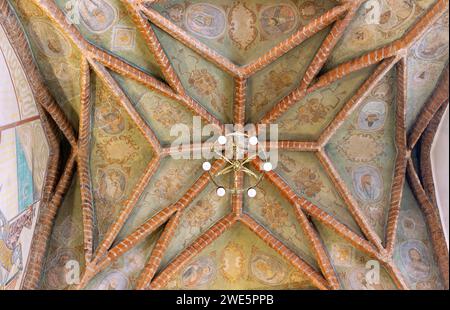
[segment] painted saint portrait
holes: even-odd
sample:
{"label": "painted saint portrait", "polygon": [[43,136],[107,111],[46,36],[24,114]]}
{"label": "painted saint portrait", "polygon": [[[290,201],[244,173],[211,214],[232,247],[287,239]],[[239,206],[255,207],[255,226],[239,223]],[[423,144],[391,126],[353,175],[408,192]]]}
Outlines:
{"label": "painted saint portrait", "polygon": [[98,290],[123,290],[128,289],[129,285],[129,282],[127,278],[122,272],[116,270],[109,273],[105,276],[102,278],[97,287]]}
{"label": "painted saint portrait", "polygon": [[61,33],[52,25],[44,20],[37,18],[31,20],[29,27],[33,29],[32,36],[33,41],[37,44],[38,48],[47,56],[52,58],[57,57],[63,57],[68,56],[71,52],[71,47],[69,43]]}
{"label": "painted saint portrait", "polygon": [[187,7],[185,21],[187,29],[194,33],[198,35],[209,39],[213,39],[219,37],[224,33],[226,26],[226,21],[225,12],[220,8],[210,4],[204,3],[197,4]]}
{"label": "painted saint portrait", "polygon": [[364,105],[360,112],[358,119],[358,126],[361,130],[370,131],[376,131],[382,129],[384,126],[386,118],[386,104],[381,101],[370,101]]}
{"label": "painted saint portrait", "polygon": [[102,0],[81,0],[79,6],[81,20],[86,27],[93,33],[102,33],[106,31],[116,22],[117,16],[117,12],[115,8],[110,4],[106,1]]}
{"label": "painted saint portrait", "polygon": [[49,259],[45,267],[45,272],[46,276],[44,277],[45,281],[45,285],[47,289],[59,289],[64,288],[68,286],[66,279],[67,270],[65,265],[70,261],[80,261],[79,255],[77,254],[75,250],[67,248],[62,248],[57,250],[54,254],[54,256]]}
{"label": "painted saint portrait", "polygon": [[196,288],[208,284],[215,277],[216,273],[216,266],[212,258],[206,257],[202,257],[189,265],[184,271],[181,276],[181,280],[183,287],[190,288]]}
{"label": "painted saint portrait", "polygon": [[429,30],[425,35],[418,45],[415,51],[416,56],[420,59],[427,61],[434,60],[441,57],[447,53],[448,53],[448,42],[449,44],[448,27],[441,25],[437,25]]}
{"label": "painted saint portrait", "polygon": [[261,13],[260,20],[261,28],[267,36],[273,37],[279,35],[286,34],[294,30],[298,23],[298,17],[295,9],[289,5],[283,4],[268,7],[264,9]]}
{"label": "painted saint portrait", "polygon": [[414,281],[418,281],[425,280],[429,278],[431,274],[431,260],[429,256],[429,252],[427,248],[421,241],[417,240],[410,240],[405,242],[400,245],[400,254],[401,264],[403,269],[408,276]]}
{"label": "painted saint portrait", "polygon": [[357,195],[359,199],[365,202],[375,202],[382,198],[383,190],[383,181],[381,176],[377,169],[371,166],[363,166],[356,168],[353,172],[353,184],[354,190]]}
{"label": "painted saint portrait", "polygon": [[278,259],[274,257],[254,250],[254,252],[250,262],[250,270],[252,275],[259,281],[265,284],[273,286],[281,284],[285,278],[287,274],[286,267],[283,262]]}
{"label": "painted saint portrait", "polygon": [[163,14],[164,16],[177,24],[180,24],[183,20],[184,18],[185,8],[183,4],[174,4],[165,10]]}
{"label": "painted saint portrait", "polygon": [[110,135],[116,135],[122,133],[125,128],[125,122],[123,117],[118,109],[111,106],[103,106],[98,108],[96,115],[96,119],[99,123],[99,127],[106,133]]}
{"label": "painted saint portrait", "polygon": [[99,191],[100,197],[110,202],[116,202],[121,199],[124,194],[126,186],[126,177],[124,173],[120,170],[116,168],[109,168],[111,169],[101,170],[99,174]]}

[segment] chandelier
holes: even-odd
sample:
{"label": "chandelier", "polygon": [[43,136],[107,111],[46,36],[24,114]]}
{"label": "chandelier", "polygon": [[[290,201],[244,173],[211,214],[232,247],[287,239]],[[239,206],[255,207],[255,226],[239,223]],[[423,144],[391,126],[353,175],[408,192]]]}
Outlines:
{"label": "chandelier", "polygon": [[[250,136],[241,132],[234,132],[223,136],[219,136],[217,140],[212,144],[210,151],[220,159],[226,163],[224,168],[216,173],[211,173],[212,164],[208,161],[204,162],[202,166],[204,171],[208,172],[212,181],[216,187],[216,194],[220,197],[224,197],[227,193],[238,194],[245,192],[251,198],[257,197],[257,188],[263,179],[265,173],[272,171],[273,167],[272,163],[266,159],[269,158],[264,150],[256,151],[260,143],[256,136]],[[249,186],[241,189],[225,186],[219,181],[219,177],[238,172],[242,172],[246,175],[250,177],[251,181]],[[252,171],[248,166],[260,153],[264,153],[260,157],[266,160],[262,165],[261,170],[257,172]]]}

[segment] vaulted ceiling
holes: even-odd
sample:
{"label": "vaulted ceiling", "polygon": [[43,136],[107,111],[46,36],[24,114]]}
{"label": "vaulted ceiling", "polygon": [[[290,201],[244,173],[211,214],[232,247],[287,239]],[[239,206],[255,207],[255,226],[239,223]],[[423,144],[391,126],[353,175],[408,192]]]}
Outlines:
{"label": "vaulted ceiling", "polygon": [[[430,154],[435,133],[448,104],[448,0],[307,1],[303,0],[193,1],[93,0],[0,0],[2,35],[16,53],[39,110],[24,121],[40,123],[47,136],[49,156],[40,155],[40,167],[47,165],[45,179],[35,184],[34,200],[24,204],[37,203],[29,255],[14,285],[21,288],[68,289],[448,289],[448,252],[433,183]],[[195,128],[195,116],[221,130],[227,124],[278,124],[280,141],[267,143],[279,153],[277,169],[266,173],[254,199],[239,192],[219,197],[209,174],[202,170],[203,159],[175,159],[171,129],[178,123]],[[67,281],[67,262],[80,263],[80,283]],[[240,189],[251,181],[240,170],[225,181]],[[373,283],[366,277],[371,268],[380,266],[380,281]],[[213,172],[221,169],[226,163],[221,159],[213,162]],[[187,137],[190,151],[202,146]],[[253,170],[260,170],[261,158],[253,161]],[[42,145],[43,139],[35,136],[33,144]],[[3,126],[0,134],[12,128]]]}

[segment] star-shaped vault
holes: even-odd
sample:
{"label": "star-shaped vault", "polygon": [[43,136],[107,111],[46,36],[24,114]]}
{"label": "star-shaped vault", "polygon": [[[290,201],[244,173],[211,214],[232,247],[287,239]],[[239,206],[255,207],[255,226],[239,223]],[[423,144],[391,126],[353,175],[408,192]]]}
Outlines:
{"label": "star-shaped vault", "polygon": [[[407,56],[410,50],[448,8],[448,1],[438,0],[398,39],[374,50],[364,51],[349,59],[330,65],[330,57],[366,1],[358,0],[339,1],[315,15],[288,36],[274,39],[258,57],[248,58],[221,51],[207,39],[199,38],[169,16],[161,13],[158,1],[125,0],[121,1],[153,56],[157,73],[154,75],[87,41],[52,0],[33,0],[34,4],[54,23],[80,53],[80,100],[79,127],[76,131],[65,115],[51,113],[72,148],[66,166],[55,192],[55,206],[61,203],[63,193],[68,190],[76,165],[81,193],[83,249],[85,264],[78,289],[88,287],[94,278],[149,238],[156,238],[136,281],[135,289],[161,289],[167,287],[172,278],[212,244],[224,236],[234,236],[230,231],[236,227],[245,227],[292,266],[300,276],[312,286],[321,289],[341,289],[343,284],[324,235],[332,234],[370,259],[378,261],[397,288],[407,289],[408,285],[394,260],[399,218],[407,171],[411,180],[413,191],[429,204],[415,170],[411,154],[430,121],[448,98],[448,71],[444,72],[442,80],[408,138],[406,127],[408,68]],[[153,93],[147,100],[169,100],[173,106],[188,115],[200,116],[203,121],[222,130],[227,120],[242,127],[251,121],[260,124],[286,124],[284,117],[302,101],[364,70],[368,73],[363,80],[355,81],[355,91],[336,105],[336,112],[317,134],[303,141],[288,139],[275,142],[263,142],[269,149],[276,149],[282,154],[280,169],[266,173],[264,193],[272,192],[277,199],[266,199],[267,205],[278,206],[277,198],[287,203],[296,222],[283,224],[297,234],[306,254],[294,248],[286,236],[278,232],[276,223],[267,223],[253,209],[260,208],[238,193],[229,196],[230,209],[207,227],[202,227],[201,233],[169,261],[164,258],[191,205],[206,194],[211,185],[209,174],[188,167],[195,179],[178,201],[162,206],[137,225],[128,225],[140,208],[146,208],[142,198],[148,188],[156,186],[154,176],[168,158],[178,150],[170,147],[152,127],[152,117],[158,116],[145,110],[145,104],[136,104],[131,94],[124,91],[124,83],[140,85]],[[370,220],[363,204],[335,160],[338,149],[354,143],[366,143],[367,152],[359,156],[371,156],[371,139],[361,134],[358,141],[340,140],[340,132],[382,82],[390,82],[394,94],[386,114],[395,119],[390,134],[392,153],[390,166],[392,179],[386,207],[385,227],[380,233]],[[225,73],[232,80],[233,92],[230,114],[220,103],[210,107],[193,95],[182,76],[182,64],[190,59],[174,59],[171,54],[173,46],[182,46]],[[255,100],[249,96],[259,74],[319,34],[323,38],[308,57],[296,61],[305,61],[304,72],[291,82],[289,94],[281,97],[274,105],[268,104],[255,108]],[[105,174],[116,177],[119,188],[126,181],[111,167],[102,167],[92,155],[102,151],[101,143],[127,143],[138,151],[124,156],[127,161],[138,155],[141,164],[134,173],[141,175],[135,184],[124,197],[113,191],[106,197],[98,197],[93,188],[93,179]],[[314,191],[314,176],[305,163],[321,167],[328,185],[318,182],[337,197],[335,201],[326,201]],[[102,140],[100,129],[114,132],[123,128],[133,128],[141,138],[132,141]],[[119,204],[118,212],[103,215],[106,224],[98,228],[98,206],[108,199]],[[442,236],[437,232],[432,235],[434,248],[440,258],[441,274],[448,285],[448,266],[443,268]],[[118,102],[114,112],[110,110],[108,116],[117,121],[114,126],[97,117],[105,102]],[[236,172],[230,181],[237,188],[244,188],[246,180],[242,172]],[[188,83],[207,78],[209,72],[200,70],[201,76],[190,75]],[[225,165],[221,159],[213,162],[212,173],[219,171]],[[245,14],[245,5],[238,1],[236,13]],[[248,43],[235,32],[236,40],[241,46]],[[254,160],[254,169],[261,169],[260,158]],[[190,150],[205,147],[198,143],[191,143]],[[306,165],[301,171],[291,173],[300,163]],[[309,122],[300,113],[298,123]],[[160,104],[160,114],[170,107]],[[377,196],[363,189],[361,195]],[[122,124],[117,114],[126,116]],[[336,213],[331,204],[343,210]],[[318,117],[330,113],[324,109]]]}

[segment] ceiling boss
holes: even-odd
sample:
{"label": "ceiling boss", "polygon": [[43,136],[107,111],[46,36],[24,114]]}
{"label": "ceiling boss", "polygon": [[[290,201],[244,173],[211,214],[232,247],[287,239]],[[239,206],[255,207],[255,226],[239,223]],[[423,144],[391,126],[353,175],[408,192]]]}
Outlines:
{"label": "ceiling boss", "polygon": [[[273,167],[272,163],[266,159],[269,158],[263,148],[258,148],[260,143],[257,137],[240,132],[234,132],[223,136],[219,136],[217,140],[212,144],[211,151],[218,158],[224,160],[226,164],[224,168],[216,173],[211,173],[212,164],[208,161],[204,162],[202,166],[204,171],[208,172],[211,180],[217,187],[216,192],[218,196],[223,197],[228,193],[237,194],[245,192],[251,198],[256,197],[257,193],[256,188],[261,182],[265,173],[272,171]],[[231,173],[236,173],[241,172],[250,177],[249,185],[241,189],[230,187],[224,184],[219,180],[221,176],[225,176]],[[262,165],[261,172],[254,171],[249,168],[249,164],[258,156],[267,160]]]}

